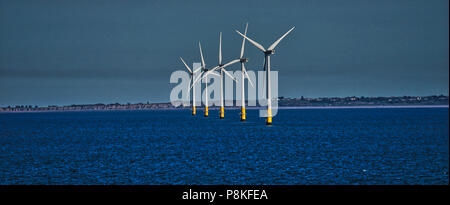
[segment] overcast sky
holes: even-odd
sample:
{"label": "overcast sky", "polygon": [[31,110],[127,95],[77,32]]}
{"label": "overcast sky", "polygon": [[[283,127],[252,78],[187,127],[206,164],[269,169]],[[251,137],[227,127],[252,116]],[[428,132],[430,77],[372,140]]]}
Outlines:
{"label": "overcast sky", "polygon": [[[169,83],[170,74],[177,69],[185,69],[177,57],[181,56],[190,63],[199,62],[198,41],[202,41],[207,65],[212,66],[217,63],[219,32],[223,32],[223,53],[225,62],[238,57],[241,39],[233,30],[244,30],[245,23],[249,22],[248,36],[267,47],[292,26],[296,26],[295,30],[279,44],[271,60],[273,69],[279,71],[279,95],[287,97],[374,96],[390,96],[448,94],[449,72],[449,0],[399,0],[375,1],[371,0],[339,1],[330,0],[310,1],[273,1],[269,0],[249,1],[197,1],[190,3],[186,1],[9,1],[0,0],[0,106],[15,105],[60,105],[89,103],[168,102],[171,88],[175,85]],[[250,71],[262,68],[263,55],[259,50],[247,43],[246,55],[250,60],[246,66]],[[230,69],[237,70],[239,65]]]}

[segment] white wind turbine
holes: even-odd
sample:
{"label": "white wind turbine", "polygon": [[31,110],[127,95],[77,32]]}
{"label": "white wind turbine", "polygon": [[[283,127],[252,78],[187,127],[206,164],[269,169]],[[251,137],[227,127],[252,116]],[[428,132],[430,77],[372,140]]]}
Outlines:
{"label": "white wind turbine", "polygon": [[[241,121],[245,121],[246,120],[245,101],[245,85],[244,81],[246,77],[253,88],[253,84],[245,68],[245,62],[249,62],[247,58],[243,58],[245,45],[245,38],[243,38],[240,55],[241,71],[241,97],[242,101],[241,106]],[[248,24],[247,22],[244,34],[245,35],[247,34]]]}
{"label": "white wind turbine", "polygon": [[219,76],[219,75],[213,72],[208,72],[212,70],[210,70],[206,68],[206,66],[203,55],[202,50],[201,44],[199,41],[199,47],[201,59],[201,73],[193,83],[190,89],[194,88],[193,87],[199,80],[204,79],[205,79],[206,83],[205,84],[205,111],[204,116],[207,117],[208,117],[208,89],[207,91],[208,85],[208,75],[210,74],[214,75]]}
{"label": "white wind turbine", "polygon": [[[267,78],[267,108],[268,106],[267,113],[267,117],[266,124],[271,126],[272,122],[271,103],[271,99],[270,68],[270,55],[274,54],[274,48],[279,44],[281,40],[287,36],[295,27],[293,27],[287,32],[266,49],[260,44],[256,42],[249,38],[245,35],[236,30],[237,33],[246,39],[256,47],[264,52],[265,55],[264,68]],[[266,68],[267,65],[267,70]]]}
{"label": "white wind turbine", "polygon": [[220,115],[220,119],[223,119],[224,117],[224,96],[223,91],[224,93],[223,83],[224,73],[229,76],[229,77],[235,81],[237,80],[229,73],[229,72],[225,70],[225,67],[236,63],[240,61],[240,59],[237,59],[233,60],[226,64],[222,64],[222,34],[220,31],[219,46],[219,53],[218,66],[217,66],[210,71],[212,72],[216,70],[220,70]]}
{"label": "white wind turbine", "polygon": [[[190,84],[191,82],[190,88],[191,86],[193,90],[192,93],[192,115],[196,115],[195,98],[195,90],[194,79],[193,79],[196,72],[198,72],[201,68],[201,67],[193,71],[194,70],[190,68],[183,59],[183,58],[180,57],[181,60],[185,66],[188,71],[190,75]],[[188,97],[190,97],[189,91],[191,90],[189,88],[188,93]]]}

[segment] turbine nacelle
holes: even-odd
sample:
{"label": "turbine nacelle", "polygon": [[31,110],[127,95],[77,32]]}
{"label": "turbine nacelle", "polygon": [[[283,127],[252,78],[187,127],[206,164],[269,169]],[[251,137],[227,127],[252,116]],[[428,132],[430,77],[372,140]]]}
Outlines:
{"label": "turbine nacelle", "polygon": [[240,58],[240,62],[243,63],[248,62],[248,58]]}
{"label": "turbine nacelle", "polygon": [[275,50],[267,50],[264,52],[266,55],[270,55],[275,53]]}

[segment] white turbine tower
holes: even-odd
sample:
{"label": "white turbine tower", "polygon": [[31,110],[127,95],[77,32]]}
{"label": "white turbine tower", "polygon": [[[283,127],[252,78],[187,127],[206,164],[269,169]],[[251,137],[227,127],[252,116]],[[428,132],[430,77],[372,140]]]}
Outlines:
{"label": "white turbine tower", "polygon": [[270,55],[274,54],[274,48],[279,44],[281,40],[287,36],[295,27],[293,27],[287,32],[266,49],[260,44],[256,42],[249,38],[245,35],[236,30],[237,33],[246,39],[256,47],[264,52],[265,56],[264,67],[265,73],[266,71],[267,81],[267,117],[266,124],[271,126],[272,122],[271,103],[271,94],[270,73]]}
{"label": "white turbine tower", "polygon": [[[194,74],[200,70],[201,68],[201,67],[197,69],[194,71],[189,67],[183,59],[183,58],[180,57],[181,60],[185,66],[188,71],[190,75],[190,84],[191,82],[190,88],[191,86],[193,90],[192,93],[192,115],[196,115],[195,100],[195,90],[194,79]],[[191,90],[189,88],[188,90],[188,97],[190,97],[189,91]]]}
{"label": "white turbine tower", "polygon": [[[244,81],[246,77],[253,88],[253,84],[245,68],[245,62],[249,62],[247,58],[243,58],[245,46],[245,38],[243,38],[240,55],[240,58],[239,58],[241,65],[241,97],[242,101],[241,106],[241,121],[245,121],[246,120],[245,101],[245,85]],[[245,35],[247,34],[248,24],[247,22],[244,34]]]}

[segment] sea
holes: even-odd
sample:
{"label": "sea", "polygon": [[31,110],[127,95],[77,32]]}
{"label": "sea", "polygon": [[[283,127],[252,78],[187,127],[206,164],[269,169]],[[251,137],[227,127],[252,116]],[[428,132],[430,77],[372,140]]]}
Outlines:
{"label": "sea", "polygon": [[255,185],[449,185],[449,112],[448,108],[355,108],[335,109],[283,109],[273,118],[273,126],[266,126],[264,118],[259,117],[258,110],[247,110],[247,121],[240,122],[239,110],[225,110],[225,119],[219,119],[218,110],[210,110],[210,117],[204,117],[201,108],[194,117],[189,110],[107,111],[13,113],[0,113],[0,185],[220,185],[224,184]]}

